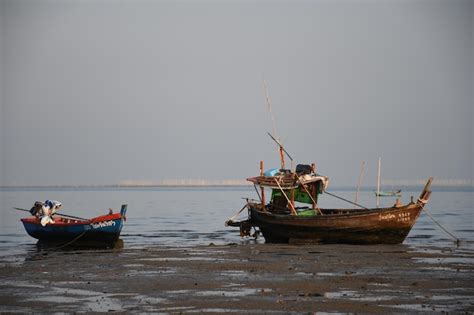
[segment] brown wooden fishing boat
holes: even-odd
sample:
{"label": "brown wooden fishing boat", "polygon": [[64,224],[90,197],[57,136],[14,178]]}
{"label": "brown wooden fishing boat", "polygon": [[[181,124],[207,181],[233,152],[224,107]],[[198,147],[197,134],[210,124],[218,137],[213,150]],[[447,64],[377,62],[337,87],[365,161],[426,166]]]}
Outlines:
{"label": "brown wooden fishing boat", "polygon": [[[273,127],[276,138],[269,133],[268,134],[278,145],[281,165],[279,169],[274,169],[264,172],[263,161],[260,162],[260,176],[246,179],[254,184],[259,200],[247,200],[246,205],[235,215],[226,222],[227,226],[240,227],[241,236],[249,236],[253,227],[256,231],[252,235],[256,236],[261,232],[267,242],[277,242],[308,241],[322,243],[368,244],[398,244],[404,241],[430,197],[430,186],[433,179],[428,180],[419,198],[414,202],[412,197],[410,203],[403,205],[397,199],[393,207],[385,208],[369,208],[335,195],[327,190],[329,181],[328,177],[317,174],[315,164],[308,165],[300,164],[293,171],[293,159],[277,138],[275,119],[272,114]],[[358,207],[349,209],[323,209],[318,206],[318,196],[323,193],[341,199]],[[239,214],[246,209],[248,210],[248,218],[240,221],[235,221]],[[268,107],[271,113],[271,104],[264,80],[264,86]],[[266,204],[265,188],[270,189],[271,193],[270,201]],[[286,170],[285,163],[285,154],[291,161],[291,168]],[[297,206],[296,202],[306,204],[305,206]]]}
{"label": "brown wooden fishing boat", "polygon": [[[281,168],[264,172],[263,160],[260,164],[260,175],[246,179],[253,183],[260,200],[247,200],[246,204],[239,213],[248,208],[248,218],[241,221],[234,221],[235,216],[226,222],[226,225],[240,227],[241,236],[249,235],[253,227],[263,234],[266,242],[286,243],[296,241],[308,241],[320,243],[372,244],[397,244],[403,242],[413,226],[424,206],[428,201],[431,193],[430,189],[432,178],[428,180],[420,196],[415,203],[413,199],[407,204],[401,205],[398,199],[392,207],[386,208],[369,208],[335,195],[327,190],[329,181],[328,177],[317,174],[315,164],[307,165],[297,165],[294,171],[285,168],[284,152],[292,161],[291,157],[278,140],[269,135],[280,147]],[[326,209],[318,207],[318,196],[323,193],[341,199],[358,207],[346,209]],[[268,205],[265,200],[265,188],[271,189],[271,196]],[[312,206],[297,206],[296,202]]]}
{"label": "brown wooden fishing boat", "polygon": [[[248,219],[239,222],[231,220],[227,221],[227,225],[240,227],[242,235],[249,235],[252,227],[258,228],[268,243],[283,243],[303,241],[310,241],[314,243],[374,244],[397,244],[403,242],[418,218],[431,193],[430,186],[433,178],[430,178],[420,196],[416,202],[412,201],[405,205],[397,205],[387,208],[376,208],[370,209],[363,207],[359,209],[323,209],[317,207],[317,195],[323,185],[320,181],[313,182],[304,189],[300,185],[295,189],[281,186],[281,191],[273,190],[271,201],[267,204],[253,200],[248,200],[244,209],[248,208]],[[303,200],[303,191],[307,191],[311,197],[314,207],[294,207],[293,203],[295,199]],[[263,182],[256,180],[257,184]],[[264,180],[269,182],[269,177]],[[249,180],[255,181],[255,177]]]}

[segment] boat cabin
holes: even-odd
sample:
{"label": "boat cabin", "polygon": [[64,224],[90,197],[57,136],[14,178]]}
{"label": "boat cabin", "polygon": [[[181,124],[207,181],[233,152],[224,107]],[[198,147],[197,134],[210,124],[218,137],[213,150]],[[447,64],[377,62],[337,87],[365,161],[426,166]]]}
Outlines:
{"label": "boat cabin", "polygon": [[[317,206],[318,200],[318,195],[322,193],[327,187],[329,179],[325,176],[320,175],[315,172],[315,164],[310,165],[302,164],[297,165],[295,171],[284,169],[273,169],[266,172],[263,171],[263,162],[260,162],[260,176],[249,178],[247,180],[259,186],[261,190],[260,196],[262,209],[275,214],[289,214],[301,216],[310,216],[320,213]],[[271,195],[269,204],[265,204],[265,187],[271,188]],[[296,207],[294,202],[297,202],[311,205],[311,207]]]}

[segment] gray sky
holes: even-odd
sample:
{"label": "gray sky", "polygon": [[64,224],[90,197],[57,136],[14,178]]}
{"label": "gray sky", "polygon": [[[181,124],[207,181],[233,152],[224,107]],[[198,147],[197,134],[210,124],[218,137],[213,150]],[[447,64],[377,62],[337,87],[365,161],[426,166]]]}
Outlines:
{"label": "gray sky", "polygon": [[266,134],[272,127],[262,88],[262,78],[267,81],[279,134],[288,150],[298,162],[316,162],[321,173],[331,177],[333,185],[356,185],[362,159],[366,161],[365,186],[375,183],[377,158],[382,156],[382,177],[386,179],[451,178],[473,179],[474,25],[474,1],[222,1],[0,1],[0,116],[0,185],[71,184],[112,184],[124,180],[158,180],[179,178],[242,179],[257,174],[259,160],[264,159],[267,168],[279,166],[276,148]]}

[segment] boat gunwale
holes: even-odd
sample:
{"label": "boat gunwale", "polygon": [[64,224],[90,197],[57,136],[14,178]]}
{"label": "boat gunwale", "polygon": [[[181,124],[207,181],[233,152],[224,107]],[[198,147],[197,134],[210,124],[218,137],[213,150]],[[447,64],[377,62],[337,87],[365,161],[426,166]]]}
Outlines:
{"label": "boat gunwale", "polygon": [[[115,213],[111,214],[107,214],[99,216],[89,219],[85,220],[73,219],[69,219],[60,215],[56,216],[65,219],[70,220],[70,222],[66,222],[61,220],[55,221],[55,223],[48,225],[51,226],[62,227],[88,225],[105,221],[122,219],[122,215],[119,213]],[[41,225],[41,220],[37,217],[32,216],[28,217],[19,219],[24,223],[36,225]]]}
{"label": "boat gunwale", "polygon": [[[309,221],[317,219],[319,220],[325,218],[329,219],[350,217],[351,218],[357,217],[357,218],[365,216],[383,213],[398,212],[405,210],[417,209],[421,210],[421,206],[415,203],[410,203],[402,206],[396,207],[381,208],[363,209],[340,209],[336,208],[332,209],[326,208],[320,208],[323,214],[324,215],[305,216],[301,216],[289,214],[278,214],[267,211],[263,211],[258,207],[259,203],[252,203],[248,202],[250,212],[253,204],[253,210],[258,212],[260,214],[277,219],[303,220],[307,220]],[[334,213],[324,214],[326,211],[337,212],[335,211],[345,212],[347,213]],[[311,208],[307,209],[310,210]]]}

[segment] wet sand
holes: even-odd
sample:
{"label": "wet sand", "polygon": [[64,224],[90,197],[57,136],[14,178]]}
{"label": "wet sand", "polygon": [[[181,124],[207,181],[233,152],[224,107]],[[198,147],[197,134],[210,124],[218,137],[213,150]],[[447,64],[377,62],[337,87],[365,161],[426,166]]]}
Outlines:
{"label": "wet sand", "polygon": [[218,246],[200,246],[185,248],[167,247],[129,248],[110,250],[71,250],[31,252],[24,257],[1,257],[0,262],[0,312],[156,312],[175,313],[184,312],[241,313],[274,312],[278,313],[299,312],[360,312],[364,313],[407,312],[437,312],[474,313],[474,253],[470,250],[451,246],[443,248],[436,247],[414,248],[404,245],[374,246],[322,245],[278,245],[249,243],[245,244]]}

